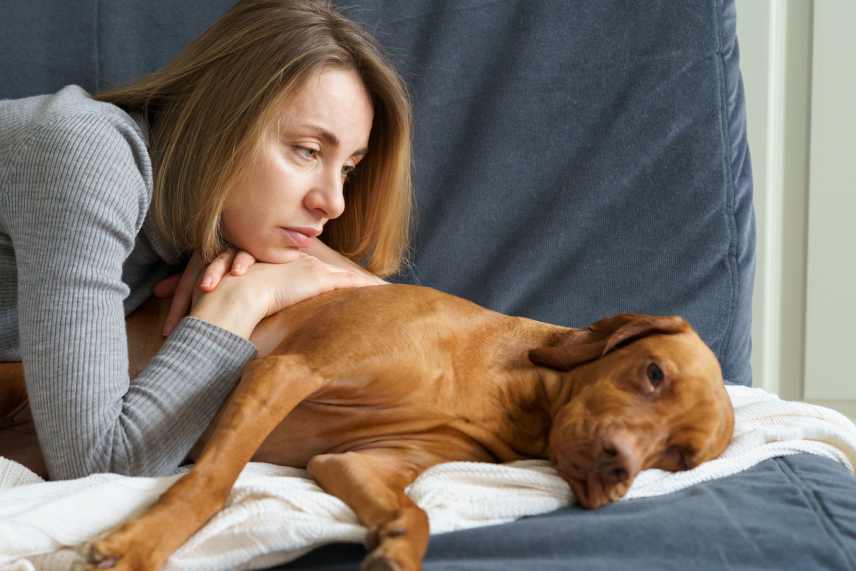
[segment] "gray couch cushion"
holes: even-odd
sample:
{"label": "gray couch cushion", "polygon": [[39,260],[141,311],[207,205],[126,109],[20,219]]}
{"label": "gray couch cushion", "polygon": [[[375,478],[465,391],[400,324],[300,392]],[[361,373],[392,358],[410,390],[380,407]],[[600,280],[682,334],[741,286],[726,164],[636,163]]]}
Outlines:
{"label": "gray couch cushion", "polygon": [[717,352],[729,382],[750,384],[750,327],[754,245],[751,184],[736,43],[734,10],[731,2],[506,1],[460,0],[455,3],[363,0],[350,13],[366,22],[395,58],[413,90],[416,111],[415,166],[419,221],[414,269],[404,278],[457,293],[502,311],[578,327],[614,312],[680,313],[688,318]]}
{"label": "gray couch cushion", "polygon": [[[411,86],[415,105],[415,180],[419,221],[415,236],[415,265],[398,279],[438,287],[498,310],[578,327],[613,312],[680,313],[688,318],[718,354],[728,381],[749,384],[751,297],[754,245],[751,185],[735,34],[734,6],[730,0],[646,1],[529,0],[430,2],[406,0],[356,0],[341,3],[379,37]],[[166,62],[177,50],[228,8],[232,0],[199,0],[153,4],[146,0],[72,1],[31,0],[4,12],[0,45],[0,98],[52,91],[72,81],[93,90],[133,78]]]}
{"label": "gray couch cushion", "polygon": [[[837,461],[803,454],[768,460],[731,477],[701,484],[669,495],[624,501],[593,512],[575,506],[497,526],[482,527],[432,536],[424,566],[424,571],[555,571],[577,569],[592,571],[612,571],[626,569],[637,571],[756,571],[760,570],[833,571],[856,569],[856,482]],[[322,547],[291,563],[276,568],[284,571],[343,571],[356,569],[366,550],[362,545],[338,544]]]}

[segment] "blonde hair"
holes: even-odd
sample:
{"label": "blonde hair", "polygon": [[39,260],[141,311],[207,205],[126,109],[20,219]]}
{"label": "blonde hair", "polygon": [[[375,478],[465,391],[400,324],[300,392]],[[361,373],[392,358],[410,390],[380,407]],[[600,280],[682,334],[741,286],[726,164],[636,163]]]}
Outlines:
{"label": "blonde hair", "polygon": [[410,104],[404,83],[385,59],[373,38],[363,29],[342,15],[327,0],[243,0],[232,8],[166,66],[129,85],[99,93],[95,98],[143,115],[150,127],[150,151],[155,171],[153,214],[158,227],[182,250],[199,250],[204,260],[212,260],[226,245],[220,231],[220,217],[230,184],[252,160],[266,132],[275,121],[277,107],[325,65],[351,69],[359,75],[372,101],[374,116],[367,155],[348,179],[345,213],[327,223],[323,236],[325,243],[381,277],[396,272],[405,261],[410,235],[412,199],[411,172],[411,140],[412,124]]}

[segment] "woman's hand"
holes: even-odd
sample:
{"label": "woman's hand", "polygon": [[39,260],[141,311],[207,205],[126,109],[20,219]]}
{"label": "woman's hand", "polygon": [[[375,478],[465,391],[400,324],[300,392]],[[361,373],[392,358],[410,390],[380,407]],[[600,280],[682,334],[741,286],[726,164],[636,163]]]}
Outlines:
{"label": "woman's hand", "polygon": [[379,285],[379,280],[374,275],[326,263],[310,255],[295,250],[296,258],[288,262],[275,264],[258,262],[249,267],[242,276],[225,275],[215,290],[208,293],[198,292],[198,302],[194,304],[191,315],[219,326],[248,339],[256,326],[262,319],[296,303],[334,289]]}
{"label": "woman's hand", "polygon": [[[171,306],[164,324],[163,335],[167,337],[195,303],[201,292],[212,292],[227,273],[237,276],[243,275],[251,265],[255,263],[255,258],[247,252],[230,247],[211,262],[207,267],[203,267],[198,253],[194,252],[182,274],[177,274],[164,279],[155,286],[154,293],[156,297],[163,298],[172,296]],[[300,252],[295,251],[291,259],[295,259]]]}
{"label": "woman's hand", "polygon": [[389,283],[373,274],[372,274],[357,264],[331,248],[315,237],[310,242],[304,252],[321,260],[329,264],[340,267],[344,269],[350,269],[362,273],[369,279],[374,280],[375,284],[380,285]]}
{"label": "woman's hand", "polygon": [[[271,281],[261,283],[253,301],[263,303],[255,310],[262,314],[259,320],[288,306],[328,290],[344,287],[356,287],[368,285],[381,285],[387,283],[329,247],[315,237],[305,250],[291,250],[286,262],[275,264],[260,264],[264,266],[283,266],[297,261],[301,263],[284,270],[290,276],[277,276],[275,271],[268,267],[262,271]],[[167,277],[155,286],[154,295],[163,298],[172,295],[173,299],[164,326],[163,336],[168,336],[181,320],[204,294],[214,292],[226,276],[243,276],[257,262],[250,253],[229,248],[204,268],[199,256],[194,252],[183,274]],[[271,288],[270,284],[278,283],[284,286]],[[265,303],[265,293],[271,294]]]}

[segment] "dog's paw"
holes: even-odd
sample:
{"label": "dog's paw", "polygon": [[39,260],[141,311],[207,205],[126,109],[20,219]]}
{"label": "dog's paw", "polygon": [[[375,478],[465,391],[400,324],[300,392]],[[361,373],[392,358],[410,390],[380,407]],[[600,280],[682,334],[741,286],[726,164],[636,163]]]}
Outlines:
{"label": "dog's paw", "polygon": [[399,518],[398,518],[377,528],[369,531],[366,542],[366,546],[369,551],[372,551],[387,540],[404,536],[407,531],[404,522]]}
{"label": "dog's paw", "polygon": [[390,550],[380,547],[373,551],[365,558],[360,567],[361,571],[416,571],[422,567],[409,565],[404,561],[387,552]]}
{"label": "dog's paw", "polygon": [[72,564],[72,571],[91,571],[97,569],[115,569],[122,557],[121,553],[110,550],[108,546],[103,544],[103,540],[108,536],[104,535],[92,540],[76,548],[78,559]]}
{"label": "dog's paw", "polygon": [[407,537],[406,530],[403,526],[392,523],[381,527],[370,534],[368,541],[368,545],[370,552],[361,565],[361,571],[421,571],[421,564],[420,557],[416,554],[416,550]]}
{"label": "dog's paw", "polygon": [[111,569],[115,571],[160,571],[165,561],[158,556],[157,549],[143,541],[135,541],[136,534],[132,531],[134,527],[126,525],[102,535],[76,548],[78,559],[72,566],[72,571],[93,571],[107,569]]}

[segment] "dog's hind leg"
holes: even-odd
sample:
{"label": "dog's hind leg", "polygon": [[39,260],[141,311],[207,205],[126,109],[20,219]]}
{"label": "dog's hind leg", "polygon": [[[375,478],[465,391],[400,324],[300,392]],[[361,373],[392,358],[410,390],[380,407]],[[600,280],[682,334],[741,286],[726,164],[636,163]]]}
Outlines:
{"label": "dog's hind leg", "polygon": [[416,571],[421,569],[421,561],[427,549],[429,537],[429,526],[426,513],[413,502],[404,492],[405,487],[423,470],[431,464],[423,458],[421,466],[412,462],[405,451],[398,449],[368,449],[355,452],[319,455],[313,458],[307,466],[309,473],[325,491],[340,498],[352,508],[359,519],[370,531],[368,548],[370,552],[362,566],[363,571]]}
{"label": "dog's hind leg", "polygon": [[193,468],[162,495],[155,505],[141,516],[122,525],[107,534],[85,545],[81,550],[85,561],[78,569],[115,569],[145,571],[161,569],[170,555],[222,508],[239,473],[273,429],[302,401],[324,385],[326,380],[309,368],[300,355],[277,355],[253,361],[246,368],[240,382],[228,399],[216,422],[214,431]]}

